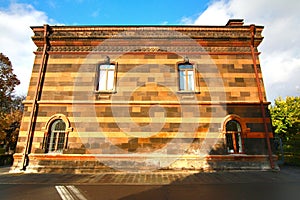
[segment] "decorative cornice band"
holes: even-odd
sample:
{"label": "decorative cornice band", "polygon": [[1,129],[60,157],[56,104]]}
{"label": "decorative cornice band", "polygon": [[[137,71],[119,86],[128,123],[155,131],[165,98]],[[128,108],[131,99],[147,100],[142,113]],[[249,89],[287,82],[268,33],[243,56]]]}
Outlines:
{"label": "decorative cornice band", "polygon": [[[151,53],[151,52],[155,53],[156,52],[160,52],[181,53],[179,52],[187,53],[191,53],[189,52],[195,53],[200,52],[198,53],[209,52],[207,53],[214,52],[249,52],[251,51],[250,47],[238,47],[234,46],[226,47],[212,47],[190,46],[192,47],[182,46],[160,47],[156,47],[124,46],[104,46],[101,45],[97,46],[54,46],[50,47],[49,52],[81,52],[114,53],[119,53],[140,52]],[[37,52],[40,52],[44,49],[40,46],[37,50]]]}
{"label": "decorative cornice band", "polygon": [[[50,36],[50,40],[64,40],[73,38],[88,39],[96,39],[121,38],[138,39],[143,38],[147,39],[160,38],[174,39],[182,37],[186,37],[194,39],[200,38],[205,39],[216,38],[250,38],[249,27],[245,26],[240,28],[234,27],[229,28],[227,27],[186,27],[173,27],[168,28],[164,27],[117,27],[113,27],[109,28],[100,26],[100,27],[73,28],[63,27],[52,27],[52,32]],[[38,39],[43,37],[43,32],[36,30],[33,38]],[[261,33],[263,28],[258,26],[255,37],[262,39]]]}

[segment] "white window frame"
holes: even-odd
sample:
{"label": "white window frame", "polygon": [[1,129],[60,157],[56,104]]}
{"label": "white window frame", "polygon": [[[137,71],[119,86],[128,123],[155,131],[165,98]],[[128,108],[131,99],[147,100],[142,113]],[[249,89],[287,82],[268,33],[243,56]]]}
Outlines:
{"label": "white window frame", "polygon": [[96,85],[96,92],[99,93],[115,93],[116,89],[116,80],[117,64],[113,63],[109,63],[111,64],[99,64],[97,68]]}
{"label": "white window frame", "polygon": [[178,68],[179,86],[179,91],[182,92],[195,92],[197,91],[196,76],[195,67],[193,64],[189,63],[180,63],[179,65],[178,63]]}
{"label": "white window frame", "polygon": [[[47,137],[46,144],[47,153],[62,153],[65,147],[66,135],[66,124],[62,119],[58,119],[52,122],[54,123],[51,124],[49,132]],[[60,122],[64,123],[65,128],[63,129],[65,130],[56,130],[55,127],[57,123],[61,123]]]}

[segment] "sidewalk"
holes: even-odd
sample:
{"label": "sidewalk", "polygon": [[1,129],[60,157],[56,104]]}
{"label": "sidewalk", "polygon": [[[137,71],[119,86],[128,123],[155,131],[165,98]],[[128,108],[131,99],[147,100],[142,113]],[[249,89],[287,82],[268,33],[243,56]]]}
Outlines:
{"label": "sidewalk", "polygon": [[185,171],[165,171],[151,172],[137,173],[129,172],[131,173],[121,172],[107,172],[95,174],[40,174],[18,173],[8,173],[10,167],[0,167],[0,184],[56,184],[91,185],[166,185],[173,184],[171,185],[202,184],[221,184],[244,183],[296,183],[300,184],[300,167],[293,167],[283,166],[280,171],[229,171],[213,172],[209,173],[205,172]]}
{"label": "sidewalk", "polygon": [[8,174],[10,170],[10,166],[0,166],[0,175],[3,174]]}

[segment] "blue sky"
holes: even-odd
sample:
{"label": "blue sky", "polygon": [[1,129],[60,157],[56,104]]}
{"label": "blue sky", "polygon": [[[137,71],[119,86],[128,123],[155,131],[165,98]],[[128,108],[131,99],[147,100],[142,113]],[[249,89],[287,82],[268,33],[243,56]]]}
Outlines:
{"label": "blue sky", "polygon": [[182,18],[187,17],[197,18],[199,14],[206,9],[209,1],[207,0],[153,0],[149,1],[141,0],[20,0],[16,1],[0,0],[0,7],[8,7],[13,2],[28,4],[32,5],[37,10],[47,13],[48,17],[58,23],[69,25],[74,25],[107,24],[112,25],[137,24],[180,24]]}
{"label": "blue sky", "polygon": [[300,39],[299,35],[300,31],[300,0],[290,0],[286,1],[280,0],[170,0],[152,0],[148,1],[138,0],[0,0],[0,52],[9,57],[13,65],[14,71],[21,81],[21,85],[16,88],[16,94],[26,94],[29,82],[34,59],[34,52],[36,48],[31,40],[32,32],[29,26],[34,26],[46,24],[55,25],[225,25],[228,20],[232,18],[244,19],[246,25],[252,24],[262,25],[265,27],[263,33],[264,39],[258,50],[262,52],[260,58],[267,95],[268,100],[272,101],[279,96],[283,97],[290,96],[300,96]]}

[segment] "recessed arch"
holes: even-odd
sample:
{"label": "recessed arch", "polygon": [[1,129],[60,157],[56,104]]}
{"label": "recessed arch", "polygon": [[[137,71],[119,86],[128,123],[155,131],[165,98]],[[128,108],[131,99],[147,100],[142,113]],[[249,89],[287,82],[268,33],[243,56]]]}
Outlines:
{"label": "recessed arch", "polygon": [[50,118],[42,129],[44,133],[43,146],[42,144],[44,151],[45,149],[45,153],[54,153],[52,152],[60,153],[65,149],[67,148],[68,138],[68,134],[73,131],[73,129],[70,125],[70,122],[66,116],[62,114],[56,114],[50,117]]}
{"label": "recessed arch", "polygon": [[49,130],[49,127],[53,122],[54,121],[58,119],[59,119],[63,120],[66,125],[66,132],[72,132],[73,130],[73,128],[69,125],[71,125],[69,119],[63,114],[54,114],[56,115],[52,115],[49,119],[46,124],[42,129],[43,132],[44,130],[44,132]]}
{"label": "recessed arch", "polygon": [[226,144],[227,152],[230,153],[244,153],[245,148],[244,145],[244,140],[247,136],[247,134],[250,130],[246,125],[245,121],[239,116],[234,114],[233,114],[226,116],[222,124],[222,132],[224,135],[224,139]]}
{"label": "recessed arch", "polygon": [[[239,122],[239,123],[241,126],[242,132],[243,134],[247,134],[250,130],[251,129],[247,128],[246,123],[241,117],[235,114],[229,114],[231,115],[227,115],[224,119],[222,124],[222,128],[221,129],[223,133],[226,132],[226,125],[228,121],[234,120],[238,122]],[[244,135],[245,137],[247,136],[245,135]]]}

